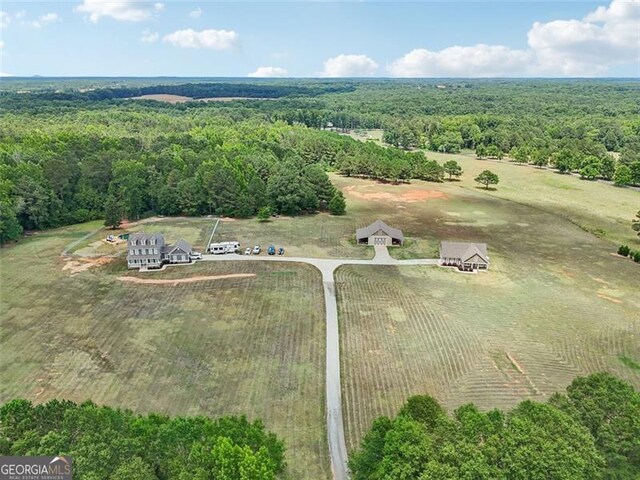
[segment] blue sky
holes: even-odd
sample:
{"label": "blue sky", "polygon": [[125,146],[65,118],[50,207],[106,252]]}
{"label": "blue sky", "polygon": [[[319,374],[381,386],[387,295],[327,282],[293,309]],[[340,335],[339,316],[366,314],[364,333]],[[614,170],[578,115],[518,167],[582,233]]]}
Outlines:
{"label": "blue sky", "polygon": [[473,77],[504,76],[639,76],[640,34],[640,0],[615,0],[607,2],[504,2],[256,2],[170,1],[156,2],[84,0],[56,2],[4,1],[1,8],[0,70],[4,75],[87,76],[290,76]]}

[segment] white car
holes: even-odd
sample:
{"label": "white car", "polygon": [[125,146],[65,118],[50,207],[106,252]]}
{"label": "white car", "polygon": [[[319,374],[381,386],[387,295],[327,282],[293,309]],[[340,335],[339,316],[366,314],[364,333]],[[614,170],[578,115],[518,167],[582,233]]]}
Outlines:
{"label": "white car", "polygon": [[197,252],[192,252],[190,255],[190,259],[193,260],[201,260],[203,257],[201,253]]}
{"label": "white car", "polygon": [[261,249],[259,245],[255,245],[253,248],[252,253],[255,255],[259,255],[261,251]]}
{"label": "white car", "polygon": [[251,247],[247,247],[245,250],[245,255],[250,255],[251,253]]}

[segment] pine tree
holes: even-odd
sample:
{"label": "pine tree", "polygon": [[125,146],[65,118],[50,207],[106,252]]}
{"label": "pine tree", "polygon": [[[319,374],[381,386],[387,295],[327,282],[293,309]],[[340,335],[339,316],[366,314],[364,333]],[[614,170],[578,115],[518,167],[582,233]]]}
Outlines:
{"label": "pine tree", "polygon": [[112,195],[107,198],[105,205],[105,220],[104,225],[115,229],[119,227],[123,216],[122,214],[123,210],[122,206],[118,200]]}
{"label": "pine tree", "polygon": [[346,202],[343,194],[340,190],[336,190],[335,194],[329,203],[329,212],[333,215],[344,215],[346,212]]}

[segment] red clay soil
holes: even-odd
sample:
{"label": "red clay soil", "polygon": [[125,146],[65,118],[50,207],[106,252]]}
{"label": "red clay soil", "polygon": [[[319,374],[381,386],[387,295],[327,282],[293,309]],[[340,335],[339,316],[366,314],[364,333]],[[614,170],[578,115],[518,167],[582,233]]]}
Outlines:
{"label": "red clay soil", "polygon": [[403,203],[415,203],[421,201],[432,199],[445,199],[449,197],[443,191],[434,190],[411,190],[396,194],[388,192],[381,192],[365,193],[355,190],[355,186],[347,186],[344,190],[346,194],[356,198],[367,200],[386,200]]}
{"label": "red clay soil", "polygon": [[231,278],[246,278],[255,277],[257,274],[225,274],[227,275],[204,276],[196,276],[177,279],[144,279],[136,277],[121,276],[116,278],[121,281],[142,284],[167,285],[175,285],[185,283],[191,283],[201,281],[224,279]]}

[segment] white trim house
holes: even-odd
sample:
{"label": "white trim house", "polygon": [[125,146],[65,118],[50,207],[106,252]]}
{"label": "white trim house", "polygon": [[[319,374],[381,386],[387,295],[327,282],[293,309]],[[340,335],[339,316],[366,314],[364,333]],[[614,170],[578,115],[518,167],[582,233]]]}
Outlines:
{"label": "white trim house", "polygon": [[487,254],[487,246],[483,243],[475,243],[455,242],[443,241],[440,245],[440,266],[454,266],[463,271],[487,270],[489,265],[489,257]]}
{"label": "white trim house", "polygon": [[192,250],[191,245],[183,240],[178,240],[175,245],[167,244],[162,233],[148,234],[142,232],[138,232],[130,235],[127,242],[127,265],[129,269],[150,269],[159,268],[166,263],[189,263]]}

